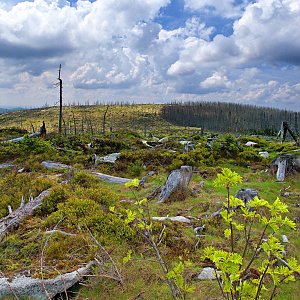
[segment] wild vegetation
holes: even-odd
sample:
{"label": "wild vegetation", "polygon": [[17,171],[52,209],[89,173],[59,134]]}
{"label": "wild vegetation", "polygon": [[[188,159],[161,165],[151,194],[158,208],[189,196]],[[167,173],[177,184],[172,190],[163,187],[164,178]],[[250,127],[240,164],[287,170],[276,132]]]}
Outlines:
{"label": "wild vegetation", "polygon": [[[82,285],[73,286],[68,292],[58,295],[56,299],[209,299],[298,299],[299,289],[299,270],[300,172],[289,173],[283,182],[276,181],[276,171],[271,165],[274,158],[283,153],[297,153],[298,146],[291,142],[280,143],[275,137],[227,134],[219,134],[194,128],[173,126],[160,116],[161,106],[155,105],[128,106],[109,106],[104,125],[103,118],[107,106],[64,108],[65,127],[62,135],[56,134],[58,110],[54,108],[18,112],[2,115],[0,154],[0,170],[0,218],[19,208],[21,201],[28,203],[43,191],[50,189],[49,193],[31,215],[3,236],[0,245],[0,274],[11,279],[18,275],[47,279],[76,270],[91,261],[97,262]],[[158,203],[159,188],[163,186],[169,173],[185,165],[193,166],[193,174],[188,190],[168,202]],[[240,188],[250,188],[256,190],[260,197],[246,202],[233,197]],[[131,179],[125,185],[106,182],[96,177],[97,172]],[[47,127],[46,138],[30,138],[26,134],[39,127],[44,119]],[[101,156],[117,152],[121,154],[115,163],[95,162],[92,155]],[[205,267],[212,267],[216,280],[201,280],[197,277]],[[71,167],[66,169],[48,169],[43,165],[43,161],[55,161]],[[4,141],[24,134],[25,138],[18,144]],[[186,151],[182,141],[190,141],[195,147]],[[187,222],[172,221],[170,217],[179,216]],[[269,158],[262,157],[258,152],[268,152]],[[18,299],[12,292],[6,299]],[[255,143],[252,147],[246,146],[247,141]],[[166,220],[152,219],[169,216]]]}

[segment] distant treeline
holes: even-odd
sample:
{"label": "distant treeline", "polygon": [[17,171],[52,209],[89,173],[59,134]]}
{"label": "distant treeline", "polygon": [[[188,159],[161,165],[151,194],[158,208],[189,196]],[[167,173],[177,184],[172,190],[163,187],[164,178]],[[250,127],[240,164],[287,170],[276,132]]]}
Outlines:
{"label": "distant treeline", "polygon": [[287,121],[292,129],[296,128],[299,133],[300,113],[284,110],[272,108],[259,107],[251,105],[245,105],[229,103],[213,102],[188,102],[182,103],[174,102],[163,106],[161,114],[164,119],[173,124],[181,126],[201,127],[205,130],[221,132],[235,132],[272,135],[276,134],[280,129],[282,121]]}

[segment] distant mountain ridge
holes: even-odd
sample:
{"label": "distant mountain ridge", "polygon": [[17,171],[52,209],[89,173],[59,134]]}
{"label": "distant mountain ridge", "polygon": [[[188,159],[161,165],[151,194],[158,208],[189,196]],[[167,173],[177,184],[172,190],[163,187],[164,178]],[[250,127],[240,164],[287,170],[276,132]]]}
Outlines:
{"label": "distant mountain ridge", "polygon": [[23,110],[25,108],[19,107],[10,107],[4,108],[6,107],[0,107],[0,114],[11,112],[19,110]]}

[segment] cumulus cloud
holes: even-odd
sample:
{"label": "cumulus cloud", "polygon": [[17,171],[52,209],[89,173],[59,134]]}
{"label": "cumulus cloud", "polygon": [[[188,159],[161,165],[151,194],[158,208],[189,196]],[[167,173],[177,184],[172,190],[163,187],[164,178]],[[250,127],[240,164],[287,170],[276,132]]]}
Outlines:
{"label": "cumulus cloud", "polygon": [[[300,0],[258,0],[254,1],[214,0],[184,0],[186,19],[180,26],[175,27],[165,23],[163,14],[172,0],[98,0],[93,2],[80,0],[74,5],[70,5],[69,1],[61,0],[0,1],[0,105],[5,103],[8,96],[19,104],[18,97],[22,97],[26,101],[37,99],[35,103],[54,102],[56,91],[51,88],[57,80],[57,69],[59,64],[63,65],[64,91],[66,101],[98,99],[99,93],[108,100],[133,99],[147,99],[152,102],[176,99],[238,101],[245,103],[269,104],[279,106],[286,101],[291,108],[296,109],[299,96],[300,60],[300,37],[298,28],[300,23]],[[232,34],[223,35],[219,25],[232,26]]]}
{"label": "cumulus cloud", "polygon": [[220,15],[227,18],[233,18],[241,15],[241,13],[246,1],[242,2],[242,5],[239,1],[238,5],[235,0],[185,0],[185,7],[193,11],[203,11],[210,12],[210,11],[215,14]]}

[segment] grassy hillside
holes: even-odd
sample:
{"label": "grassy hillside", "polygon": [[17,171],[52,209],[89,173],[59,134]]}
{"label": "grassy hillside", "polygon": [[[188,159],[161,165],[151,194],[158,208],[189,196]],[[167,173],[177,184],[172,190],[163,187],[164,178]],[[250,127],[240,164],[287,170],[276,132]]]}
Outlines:
{"label": "grassy hillside", "polygon": [[[188,287],[193,286],[194,290],[185,293],[185,299],[203,299],[212,300],[223,299],[216,280],[199,281],[197,276],[205,266],[211,266],[212,262],[202,257],[206,246],[214,246],[219,250],[230,250],[230,240],[225,238],[224,231],[228,226],[221,216],[211,216],[217,211],[224,208],[227,193],[226,188],[214,185],[216,178],[223,168],[229,168],[241,175],[243,180],[229,190],[233,196],[239,188],[253,188],[271,207],[278,196],[287,205],[289,212],[282,214],[295,222],[295,231],[284,227],[273,234],[281,241],[284,233],[290,241],[284,245],[286,256],[300,259],[299,247],[300,201],[300,173],[295,172],[288,175],[284,182],[277,182],[274,171],[270,166],[272,159],[282,153],[296,153],[297,147],[289,142],[282,144],[251,136],[219,135],[211,146],[207,146],[208,134],[201,135],[193,129],[172,126],[157,117],[160,105],[110,106],[107,115],[107,135],[99,134],[102,130],[102,120],[106,107],[68,107],[64,109],[64,118],[72,123],[66,135],[56,135],[58,108],[52,108],[17,112],[1,116],[1,140],[24,134],[23,129],[11,129],[7,127],[20,127],[28,130],[31,125],[38,128],[44,119],[49,132],[45,140],[25,138],[20,144],[0,143],[0,163],[9,163],[15,166],[0,168],[0,219],[8,215],[8,204],[16,211],[23,196],[26,203],[33,197],[50,188],[51,192],[43,201],[41,206],[18,226],[5,235],[0,244],[0,271],[7,277],[12,278],[18,274],[40,278],[53,278],[59,274],[72,271],[94,259],[102,260],[103,264],[93,268],[91,276],[87,278],[83,285],[73,287],[69,294],[70,299],[84,300],[113,299],[167,299],[173,299],[166,277],[157,259],[157,255],[144,234],[145,224],[148,225],[169,270],[178,270],[181,261],[185,263],[185,268],[176,275]],[[164,183],[169,173],[183,165],[193,166],[193,173],[189,188],[170,202],[158,204],[157,191]],[[94,171],[132,179],[141,178],[151,172],[143,187],[132,187],[104,182],[93,175]],[[297,300],[300,292],[299,280],[278,287],[274,300]],[[152,221],[151,224],[139,222],[144,211],[151,216],[183,216],[190,219],[190,223]],[[91,158],[93,154],[104,155],[120,151],[120,156],[115,164],[101,163],[95,165]],[[153,142],[149,133],[162,137],[168,136],[168,141],[154,148],[148,148],[141,141],[145,139]],[[69,165],[73,169],[65,170],[59,169],[49,170],[40,164],[47,159]],[[245,241],[243,231],[234,230],[235,251],[243,252]],[[266,256],[263,252],[258,252],[254,264],[246,275],[262,274],[259,265]],[[254,235],[245,254],[245,265],[250,261],[259,240],[259,235]],[[187,153],[179,142],[181,138],[191,140],[195,145],[195,149]],[[270,300],[271,276],[267,275],[264,280],[264,285],[269,291],[263,290],[263,297]],[[254,234],[262,233],[262,228],[257,216],[252,226]],[[271,216],[266,206],[258,210],[263,217]],[[269,152],[270,156],[267,160],[258,154],[263,150]],[[262,238],[268,237],[274,229],[269,226]],[[196,236],[195,229],[204,225],[205,230]],[[248,141],[254,141],[256,145],[250,148],[244,145]],[[115,267],[123,278],[120,282]],[[113,126],[113,135],[109,131],[109,126]],[[75,117],[76,135],[73,120],[73,112]],[[145,197],[147,201],[138,206]],[[92,148],[88,147],[89,142],[93,144]],[[113,261],[108,259],[107,252]],[[241,222],[242,217],[235,220]]]}
{"label": "grassy hillside", "polygon": [[[135,105],[109,106],[106,115],[105,129],[108,133],[111,129],[113,132],[125,130],[140,130],[138,131],[150,130],[153,132],[160,132],[170,127],[169,123],[160,118],[159,113],[160,115],[161,105],[148,105]],[[42,124],[42,121],[45,121],[48,132],[58,132],[59,107],[51,107],[46,108],[17,111],[9,114],[0,115],[0,128],[16,127],[28,130],[28,132],[37,131]],[[98,133],[103,131],[103,119],[107,106],[69,106],[63,108],[63,130],[68,133],[89,132]]]}

